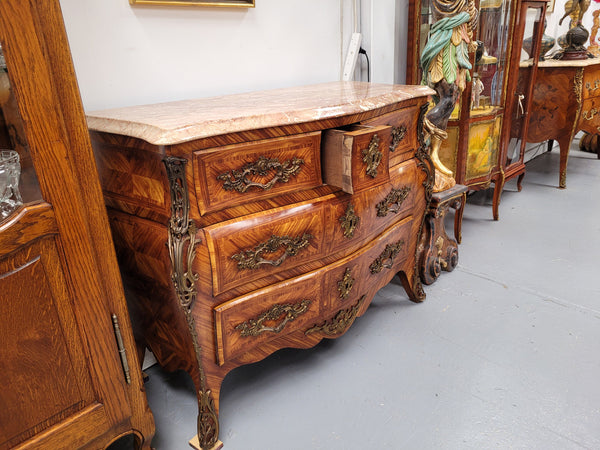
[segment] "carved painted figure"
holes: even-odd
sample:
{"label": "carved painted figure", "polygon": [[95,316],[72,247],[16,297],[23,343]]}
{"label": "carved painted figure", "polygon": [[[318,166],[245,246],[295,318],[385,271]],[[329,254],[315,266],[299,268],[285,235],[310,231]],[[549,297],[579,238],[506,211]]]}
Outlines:
{"label": "carved painted figure", "polygon": [[435,22],[431,28],[428,40],[421,56],[421,64],[423,71],[423,82],[437,91],[436,104],[428,113],[425,119],[425,127],[430,135],[431,145],[431,156],[436,169],[436,174],[434,190],[438,192],[452,187],[455,183],[452,172],[443,165],[439,158],[439,151],[442,141],[447,138],[446,130],[448,121],[460,94],[470,79],[469,71],[472,67],[469,61],[468,53],[476,50],[478,44],[472,38],[478,19],[478,13],[473,0],[432,0],[433,15]]}

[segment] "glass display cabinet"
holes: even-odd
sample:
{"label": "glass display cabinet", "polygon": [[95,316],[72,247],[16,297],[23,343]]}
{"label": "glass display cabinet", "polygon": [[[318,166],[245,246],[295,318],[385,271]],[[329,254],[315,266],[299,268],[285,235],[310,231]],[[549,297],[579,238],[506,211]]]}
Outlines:
{"label": "glass display cabinet", "polygon": [[[471,78],[459,98],[447,126],[448,138],[443,142],[439,152],[441,162],[452,172],[457,183],[467,186],[470,191],[489,188],[494,183],[493,217],[497,221],[500,198],[505,181],[519,175],[519,187],[525,168],[523,161],[524,142],[518,138],[526,131],[528,100],[531,95],[540,51],[546,5],[546,0],[475,0],[475,6],[479,11],[478,23],[472,38],[477,41],[477,51],[469,55],[471,66]],[[409,26],[407,64],[407,84],[420,84],[422,79],[420,64],[420,55],[428,38],[429,31],[434,22],[431,0],[409,0]],[[531,70],[523,73],[519,81],[519,66],[522,60],[531,60]],[[525,33],[533,38],[529,54],[522,49]]]}

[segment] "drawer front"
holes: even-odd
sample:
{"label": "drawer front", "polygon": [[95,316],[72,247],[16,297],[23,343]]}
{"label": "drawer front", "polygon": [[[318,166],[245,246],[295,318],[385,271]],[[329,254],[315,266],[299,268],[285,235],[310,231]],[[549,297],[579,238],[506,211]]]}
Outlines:
{"label": "drawer front", "polygon": [[360,126],[355,126],[348,129],[331,129],[323,132],[322,147],[323,179],[325,183],[339,188],[348,193],[354,193],[377,186],[389,180],[389,148],[391,137],[391,127],[385,126],[370,127]]}
{"label": "drawer front", "polygon": [[233,358],[251,349],[263,345],[274,338],[284,336],[295,330],[306,328],[320,316],[320,300],[322,280],[322,273],[305,276],[232,300],[215,308],[215,328],[217,348],[217,363],[221,365]]}
{"label": "drawer front", "polygon": [[596,96],[600,96],[600,66],[593,66],[584,70],[583,84],[582,88],[583,99],[591,98]]}
{"label": "drawer front", "polygon": [[582,107],[579,120],[579,125],[578,129],[594,134],[600,133],[600,97],[593,97],[595,98],[590,98],[583,101]]}
{"label": "drawer front", "polygon": [[341,194],[322,197],[318,200],[270,210],[266,212],[247,216],[204,228],[211,261],[213,295],[217,296],[233,288],[248,284],[247,291],[265,286],[268,282],[267,278],[276,275],[279,279],[297,275],[315,268],[315,262],[335,254],[344,255],[356,249],[411,213],[414,208],[418,169],[415,161],[411,160],[392,169],[392,180],[380,186],[354,195]]}
{"label": "drawer front", "polygon": [[305,134],[227,146],[194,152],[194,165],[195,185],[200,213],[202,214],[291,192],[316,187],[322,185],[320,158],[320,132]]}
{"label": "drawer front", "polygon": [[213,283],[213,295],[218,295],[232,288],[281,272],[293,270],[304,263],[317,259],[324,255],[324,202],[298,204],[288,208],[278,208],[267,212],[229,221],[204,229],[210,253]]}
{"label": "drawer front", "polygon": [[[260,356],[249,360],[255,360],[281,348],[292,346],[295,339],[300,347],[307,337],[336,337],[344,333],[365,308],[377,291],[390,280],[407,260],[412,218],[411,216],[351,256],[318,270],[228,301],[214,308],[217,351],[217,361],[220,366],[244,353],[260,347]],[[287,336],[295,332],[295,337]]]}
{"label": "drawer front", "polygon": [[363,242],[372,238],[412,212],[417,192],[417,166],[413,160],[394,167],[390,172],[390,181],[376,188],[351,196],[343,196],[328,209],[329,215],[327,221],[330,225],[332,247],[340,249],[358,242]]}
{"label": "drawer front", "polygon": [[340,309],[344,309],[356,304],[364,296],[371,297],[383,286],[406,264],[413,222],[413,216],[408,216],[381,235],[350,255],[322,269],[325,274],[323,285],[324,289],[321,309],[323,317],[333,317]]}
{"label": "drawer front", "polygon": [[384,115],[372,120],[363,122],[363,124],[369,126],[386,125],[391,127],[391,138],[389,150],[389,161],[390,167],[412,158],[418,145],[417,132],[417,126],[420,108],[415,105]]}
{"label": "drawer front", "polygon": [[403,218],[414,210],[415,200],[419,189],[417,181],[418,175],[421,171],[414,160],[396,166],[390,170],[390,182],[371,192],[366,195],[366,202],[368,206],[368,212],[367,216],[371,222],[376,224],[375,226],[377,230],[382,230],[386,228],[391,224]]}

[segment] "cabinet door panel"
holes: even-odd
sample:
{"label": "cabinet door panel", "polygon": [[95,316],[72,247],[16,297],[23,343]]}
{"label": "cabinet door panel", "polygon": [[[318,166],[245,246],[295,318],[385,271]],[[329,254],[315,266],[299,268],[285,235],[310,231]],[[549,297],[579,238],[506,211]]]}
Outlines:
{"label": "cabinet door panel", "polygon": [[0,259],[0,290],[2,297],[0,304],[1,335],[0,358],[5,369],[0,372],[0,404],[7,406],[0,408],[0,448],[10,448],[49,428],[68,420],[73,416],[80,416],[85,408],[99,402],[95,397],[85,356],[84,346],[78,331],[72,308],[73,304],[62,269],[54,236],[47,236],[12,254],[7,258]]}

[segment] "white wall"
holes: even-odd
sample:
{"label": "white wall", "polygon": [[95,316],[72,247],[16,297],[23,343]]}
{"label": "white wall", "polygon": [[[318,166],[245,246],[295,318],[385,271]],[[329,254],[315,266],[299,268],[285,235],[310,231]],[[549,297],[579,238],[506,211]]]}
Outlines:
{"label": "white wall", "polygon": [[256,0],[256,8],[152,7],[130,6],[127,0],[60,0],[85,110],[91,110],[130,105],[227,94],[255,90],[338,80],[341,74],[344,5],[349,0]]}
{"label": "white wall", "polygon": [[[355,1],[358,9],[358,27],[363,36],[363,46],[369,55],[372,82],[404,83],[406,64],[408,0],[256,0],[256,8],[156,7],[131,6],[127,0],[60,0],[84,106],[87,111],[114,107],[211,96],[337,80],[341,78],[342,67],[354,26],[353,15]],[[558,21],[564,12],[564,0],[556,0],[555,13],[548,16],[547,34],[556,37],[568,31],[568,19],[559,28]],[[366,58],[361,55],[354,79],[367,81]],[[591,31],[592,12],[600,7],[600,3],[592,2],[583,24]]]}
{"label": "white wall", "polygon": [[[353,26],[353,0],[256,0],[256,8],[215,8],[199,7],[131,6],[127,0],[60,0],[83,103],[86,111],[123,106],[219,95],[265,89],[339,80]],[[396,3],[407,11],[408,0],[359,0],[358,9],[379,22],[371,31],[371,21],[359,22],[360,31],[365,33],[374,81],[393,83],[397,62],[395,55],[398,42],[395,35]],[[356,79],[367,79],[365,58],[361,57],[359,62],[366,70],[357,69]]]}
{"label": "white wall", "polygon": [[[363,55],[359,55],[354,80],[369,81],[380,83],[394,83],[399,84],[404,82],[406,69],[406,31],[408,20],[408,0],[342,0],[343,30],[342,54],[344,59],[347,53],[350,38],[353,32],[360,32],[362,36],[362,47],[366,50],[368,58]],[[354,2],[356,2],[358,20],[356,31],[354,27]]]}
{"label": "white wall", "polygon": [[[363,36],[363,47],[367,52],[370,63],[370,81],[381,83],[398,83],[405,78],[405,50],[401,77],[396,75],[396,69],[399,59],[398,52],[406,48],[406,29],[408,9],[408,0],[362,0],[360,11],[360,31]],[[357,79],[368,80],[366,58],[361,56],[361,65]],[[399,26],[398,19],[402,20],[404,15],[404,24]]]}

